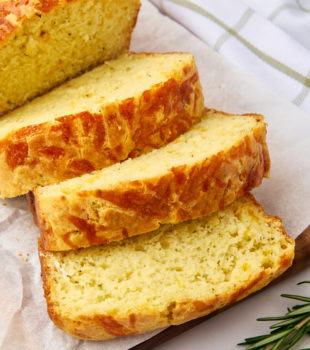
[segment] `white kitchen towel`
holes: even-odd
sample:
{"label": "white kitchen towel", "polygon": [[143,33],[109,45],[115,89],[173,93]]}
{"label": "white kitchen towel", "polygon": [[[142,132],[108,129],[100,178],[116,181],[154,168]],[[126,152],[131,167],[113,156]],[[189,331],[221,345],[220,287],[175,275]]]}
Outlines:
{"label": "white kitchen towel", "polygon": [[162,12],[184,26],[198,37],[230,60],[261,80],[272,89],[297,105],[305,111],[310,113],[310,0],[271,0],[267,1],[251,0],[216,0],[151,0]]}
{"label": "white kitchen towel", "polygon": [[276,25],[291,36],[309,50],[310,50],[310,0],[271,0],[267,1],[255,0],[244,0],[247,4],[261,15]]}

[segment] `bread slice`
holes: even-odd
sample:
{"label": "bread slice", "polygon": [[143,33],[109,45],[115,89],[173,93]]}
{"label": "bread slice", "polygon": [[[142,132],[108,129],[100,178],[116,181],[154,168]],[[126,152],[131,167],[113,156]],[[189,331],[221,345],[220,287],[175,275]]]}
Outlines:
{"label": "bread slice", "polygon": [[44,248],[48,250],[65,250],[110,242],[154,230],[164,223],[176,223],[210,214],[226,206],[245,193],[261,183],[263,176],[268,175],[269,169],[269,156],[265,140],[266,128],[262,115],[230,115],[209,109],[205,114],[201,122],[171,143],[146,155],[117,164],[99,171],[55,185],[39,188],[34,193],[35,210]]}
{"label": "bread slice", "polygon": [[39,0],[22,1],[2,0],[0,6],[0,115],[43,93],[70,78],[89,68],[116,57],[129,48],[131,34],[135,24],[140,5],[139,0]]}
{"label": "bread slice", "polygon": [[203,96],[197,70],[193,56],[186,53],[153,54],[149,53],[129,53],[105,64],[69,82],[47,94],[32,101],[28,104],[0,118],[0,189],[1,197],[12,197],[26,193],[35,187],[56,183],[112,164],[162,146],[190,128],[192,124],[198,122],[204,110]]}
{"label": "bread slice", "polygon": [[280,218],[265,215],[263,209],[251,195],[246,195],[225,209],[210,216],[175,225],[163,225],[156,231],[108,245],[94,247],[67,252],[47,252],[40,245],[40,256],[43,280],[49,315],[58,327],[75,337],[84,339],[103,340],[126,335],[143,333],[160,327],[179,324],[210,313],[218,309],[235,302],[262,288],[286,270],[292,263],[294,255],[294,240],[286,235]]}

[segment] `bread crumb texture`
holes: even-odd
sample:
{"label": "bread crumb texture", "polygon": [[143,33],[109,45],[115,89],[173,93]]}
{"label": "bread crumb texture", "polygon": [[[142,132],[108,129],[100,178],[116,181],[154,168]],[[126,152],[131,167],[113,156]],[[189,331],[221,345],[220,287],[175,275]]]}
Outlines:
{"label": "bread crumb texture", "polygon": [[263,209],[251,195],[246,195],[225,209],[210,216],[175,225],[164,225],[154,232],[105,245],[66,252],[46,252],[41,246],[40,255],[45,293],[50,317],[57,326],[73,336],[86,339],[101,340],[145,332],[157,328],[173,324],[179,324],[204,315],[241,299],[266,285],[283,272],[291,265],[294,255],[294,240],[286,235],[280,219],[265,215]]}
{"label": "bread crumb texture", "polygon": [[114,58],[128,49],[133,28],[135,24],[140,5],[140,0],[24,0],[20,1],[12,0],[1,0],[0,6],[0,114],[4,113],[49,90],[55,86],[76,75],[109,59]]}
{"label": "bread crumb texture", "polygon": [[269,174],[269,157],[266,142],[266,127],[262,116],[255,115],[239,116],[210,110],[205,113],[202,121],[194,126],[187,132],[166,146],[134,159],[130,159],[99,171],[55,185],[39,188],[35,192],[36,219],[40,227],[43,246],[49,250],[65,250],[110,242],[157,229],[161,223],[176,223],[210,214],[228,205],[248,191],[260,184],[264,176]]}
{"label": "bread crumb texture", "polygon": [[108,62],[15,110],[2,117],[0,121],[0,193],[1,197],[11,197],[24,194],[36,187],[55,183],[93,171],[123,160],[128,157],[134,157],[170,142],[189,129],[191,125],[198,122],[204,110],[203,96],[197,70],[193,56],[186,53],[157,54],[145,53],[128,53]]}

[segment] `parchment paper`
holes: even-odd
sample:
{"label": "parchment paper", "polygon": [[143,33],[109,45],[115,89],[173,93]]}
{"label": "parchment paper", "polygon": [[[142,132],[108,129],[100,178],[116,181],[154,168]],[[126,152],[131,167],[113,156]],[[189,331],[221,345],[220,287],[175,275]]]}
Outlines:
{"label": "parchment paper", "polygon": [[[264,206],[268,213],[278,215],[283,218],[288,233],[295,237],[310,223],[310,117],[288,102],[275,95],[269,87],[263,86],[260,82],[229,63],[183,28],[158,12],[148,1],[142,1],[142,7],[132,43],[132,49],[139,51],[188,51],[195,55],[203,85],[206,105],[225,111],[238,113],[255,112],[264,114],[268,124],[268,139],[272,163],[271,179],[264,180],[263,185],[253,193]],[[107,342],[92,342],[76,340],[56,328],[47,316],[41,281],[39,263],[37,255],[37,238],[39,233],[33,222],[24,197],[13,199],[0,202],[0,350],[81,349],[107,349],[127,349],[156,333],[119,339]],[[254,319],[263,313],[283,313],[285,303],[280,301],[279,294],[284,291],[306,293],[306,287],[295,287],[295,282],[306,278],[308,271],[293,279],[283,283],[202,325],[195,330],[198,335],[193,338],[192,333],[182,336],[182,344],[179,340],[163,348],[188,349],[186,342],[190,341],[191,349],[236,349],[236,343],[246,336],[255,334],[266,326],[257,325]]]}

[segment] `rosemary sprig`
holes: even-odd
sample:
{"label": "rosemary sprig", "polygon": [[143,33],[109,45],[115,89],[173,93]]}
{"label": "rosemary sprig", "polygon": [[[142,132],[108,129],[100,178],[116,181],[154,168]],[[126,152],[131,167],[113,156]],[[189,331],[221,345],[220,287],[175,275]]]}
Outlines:
{"label": "rosemary sprig", "polygon": [[[310,334],[310,298],[303,296],[287,294],[281,294],[282,297],[299,301],[304,302],[304,304],[298,304],[288,309],[288,312],[284,316],[258,318],[257,321],[280,321],[270,326],[271,332],[267,334],[250,338],[246,338],[244,342],[237,345],[248,345],[247,350],[288,350],[293,348],[306,334]],[[300,285],[306,283],[310,283],[310,281],[303,281],[297,284]],[[302,350],[310,350],[309,348]]]}

